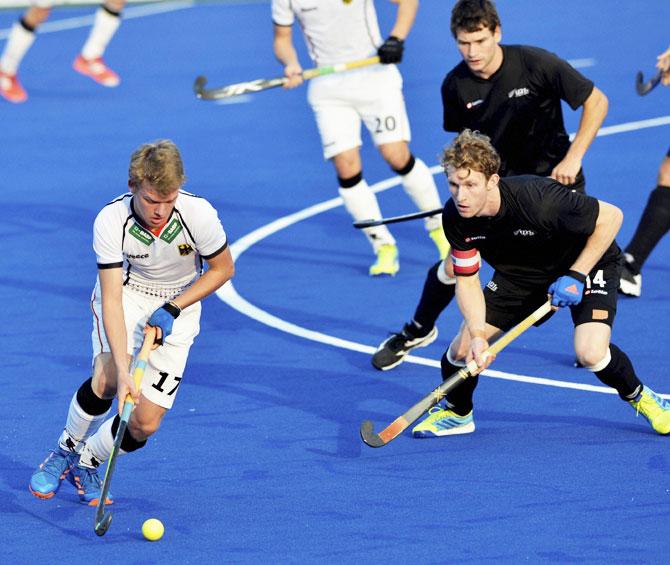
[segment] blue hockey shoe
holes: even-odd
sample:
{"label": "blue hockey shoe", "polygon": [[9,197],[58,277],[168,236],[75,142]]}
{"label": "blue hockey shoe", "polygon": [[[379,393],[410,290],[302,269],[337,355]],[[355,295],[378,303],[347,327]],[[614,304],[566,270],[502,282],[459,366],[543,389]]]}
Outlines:
{"label": "blue hockey shoe", "polygon": [[[77,464],[73,464],[67,477],[69,482],[75,486],[79,495],[81,503],[91,506],[97,506],[102,490],[102,482],[98,474],[97,469],[85,467]],[[104,504],[113,504],[112,494],[109,492]]]}
{"label": "blue hockey shoe", "polygon": [[67,451],[57,446],[55,450],[51,451],[45,460],[32,475],[30,480],[29,489],[32,494],[39,498],[48,499],[52,498],[58,490],[63,479],[68,475],[71,465],[78,460],[78,454]]}

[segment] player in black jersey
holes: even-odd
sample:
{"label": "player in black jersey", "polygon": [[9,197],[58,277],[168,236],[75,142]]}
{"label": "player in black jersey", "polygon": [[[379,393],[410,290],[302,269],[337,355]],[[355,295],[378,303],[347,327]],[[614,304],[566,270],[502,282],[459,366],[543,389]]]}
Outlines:
{"label": "player in black jersey", "polygon": [[[443,227],[451,245],[458,305],[464,318],[463,325],[442,359],[442,375],[445,380],[474,358],[481,371],[493,360],[482,355],[489,343],[521,321],[545,302],[549,293],[553,306],[570,308],[575,330],[574,338],[575,352],[580,362],[646,417],[659,434],[670,434],[670,405],[641,383],[625,353],[609,341],[616,310],[618,283],[624,256],[614,240],[623,220],[623,213],[613,205],[573,191],[568,191],[553,179],[529,175],[501,178],[498,174],[500,159],[487,136],[465,129],[445,152],[442,161],[452,195],[443,212]],[[479,378],[473,375],[446,396],[447,405],[434,408],[426,419],[414,428],[413,436],[423,438],[474,432],[472,396]],[[491,284],[482,290],[478,274],[480,257],[495,269]]]}
{"label": "player in black jersey", "polygon": [[[542,49],[517,45],[501,45],[500,21],[494,4],[488,0],[459,0],[452,10],[451,29],[463,61],[448,73],[442,85],[442,95],[444,114],[443,126],[446,131],[459,132],[466,128],[486,134],[501,157],[500,176],[527,174],[551,177],[577,191],[584,192],[585,181],[581,166],[583,157],[604,120],[608,106],[607,98],[592,82],[559,57]],[[428,272],[421,297],[413,318],[400,332],[392,335],[380,345],[372,360],[373,365],[380,370],[387,370],[399,365],[411,349],[428,345],[437,337],[436,320],[454,297],[454,280],[450,265],[447,261],[435,264]],[[574,109],[582,107],[580,125],[571,144],[563,122],[562,99]]]}
{"label": "player in black jersey", "polygon": [[[644,263],[657,244],[670,229],[670,148],[659,168],[656,188],[651,192],[633,237],[625,250],[626,263],[622,272],[619,289],[621,293],[634,297],[640,297],[642,283],[641,270]],[[670,85],[670,47],[665,52],[659,55],[656,66],[661,72],[662,84],[666,86]]]}

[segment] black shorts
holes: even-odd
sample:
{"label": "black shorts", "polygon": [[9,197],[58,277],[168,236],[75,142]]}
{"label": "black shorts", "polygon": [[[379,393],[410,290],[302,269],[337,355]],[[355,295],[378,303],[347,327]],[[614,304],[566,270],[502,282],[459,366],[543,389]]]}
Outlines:
{"label": "black shorts", "polygon": [[[496,273],[484,289],[486,308],[486,323],[505,331],[509,330],[528,316],[543,304],[547,299],[548,286],[535,286],[521,285]],[[579,304],[570,308],[574,326],[589,322],[600,322],[612,326],[616,314],[619,283],[623,259],[621,255],[621,260],[597,264],[588,276],[582,300]],[[535,325],[539,325],[549,318],[551,314],[541,320]]]}

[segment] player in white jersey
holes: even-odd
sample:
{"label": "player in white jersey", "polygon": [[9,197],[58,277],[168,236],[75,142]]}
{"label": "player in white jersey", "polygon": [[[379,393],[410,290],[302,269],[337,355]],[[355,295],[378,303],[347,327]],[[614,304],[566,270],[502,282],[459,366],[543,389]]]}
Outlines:
{"label": "player in white jersey", "polygon": [[[39,498],[53,498],[65,476],[77,488],[83,504],[97,505],[102,485],[96,467],[109,458],[120,419],[118,415],[107,420],[115,395],[118,399],[119,413],[128,392],[137,403],[121,443],[121,454],[140,449],[158,428],[164,415],[172,405],[184,371],[190,347],[199,331],[200,300],[216,290],[233,276],[234,267],[226,236],[215,209],[206,200],[180,190],[185,178],[179,150],[170,140],[143,144],[132,154],[129,171],[130,193],[121,196],[103,208],[94,222],[94,246],[98,267],[98,278],[92,298],[93,324],[93,376],[82,384],[71,400],[65,426],[56,447],[30,478],[30,491]],[[129,370],[132,353],[140,348],[146,325],[157,327],[156,347],[150,356],[140,390],[136,388]],[[207,270],[203,270],[203,261],[207,262]]]}
{"label": "player in white jersey", "polygon": [[[402,78],[395,64],[401,61],[405,40],[412,26],[418,6],[418,0],[393,0],[398,6],[397,17],[388,39],[382,41],[373,0],[272,0],[272,15],[274,26],[274,54],[283,65],[288,89],[302,84],[302,71],[292,39],[292,26],[297,18],[303,32],[311,57],[318,67],[349,62],[378,54],[383,65],[358,69],[313,79],[309,84],[308,100],[314,112],[322,143],[324,158],[333,161],[339,181],[339,192],[346,208],[354,220],[380,219],[381,213],[376,197],[363,178],[360,154],[361,138],[361,121],[365,124],[382,156],[395,172],[401,176],[404,189],[421,211],[439,208],[441,203],[437,188],[429,169],[422,160],[413,156],[408,146],[411,136],[402,90]],[[395,240],[385,225],[363,230],[378,257],[370,269],[370,275],[395,275],[399,269],[398,252]],[[426,219],[425,226],[443,259],[449,250],[438,215]]]}
{"label": "player in white jersey", "polygon": [[[26,102],[28,95],[18,80],[17,73],[21,62],[35,40],[38,27],[49,17],[54,0],[33,0],[32,5],[13,26],[0,59],[0,95],[10,102],[17,103]],[[102,57],[107,46],[121,23],[121,13],[127,0],[106,0],[96,12],[94,24],[80,53],[73,62],[74,70],[107,87],[116,87],[120,82],[118,75],[107,67]]]}

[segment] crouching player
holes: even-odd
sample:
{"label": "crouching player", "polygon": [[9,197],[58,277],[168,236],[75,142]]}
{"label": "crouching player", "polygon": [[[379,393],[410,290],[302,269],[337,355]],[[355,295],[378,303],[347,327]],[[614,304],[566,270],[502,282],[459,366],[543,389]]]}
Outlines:
{"label": "crouching player", "polygon": [[[537,176],[499,177],[500,158],[486,136],[466,129],[443,154],[443,163],[451,194],[443,214],[443,227],[451,245],[456,283],[456,298],[465,322],[442,359],[442,373],[444,380],[474,358],[482,371],[493,360],[482,355],[489,343],[527,317],[552,295],[552,305],[570,308],[574,326],[574,342],[577,359],[601,381],[616,390],[621,398],[646,417],[655,431],[661,434],[670,434],[670,405],[641,382],[626,354],[610,342],[612,325],[616,312],[617,290],[623,260],[622,253],[614,240],[623,219],[621,211],[613,205],[579,193],[570,191],[550,178]],[[473,394],[479,378],[475,376],[465,380],[446,397],[447,405],[434,407],[428,417],[413,429],[413,436],[421,438],[474,432]],[[480,256],[496,270],[491,281],[483,291],[478,276]]]}
{"label": "crouching player", "polygon": [[[141,145],[131,156],[128,183],[130,191],[105,206],[95,220],[93,245],[97,257],[98,279],[92,296],[93,326],[93,375],[81,385],[72,398],[63,431],[55,448],[32,475],[29,489],[38,498],[52,498],[65,477],[77,488],[82,503],[97,506],[102,484],[96,469],[110,457],[120,420],[118,415],[108,418],[114,396],[118,397],[119,413],[128,392],[137,403],[121,442],[121,454],[142,448],[173,404],[185,367],[190,347],[199,331],[200,300],[215,291],[233,276],[234,267],[226,236],[215,209],[204,199],[181,190],[185,178],[180,152],[170,140]],[[130,370],[131,355],[142,344],[145,325],[157,327],[156,348],[150,356],[140,390],[136,389]],[[203,259],[208,267],[203,273]],[[105,502],[112,503],[111,494]]]}

